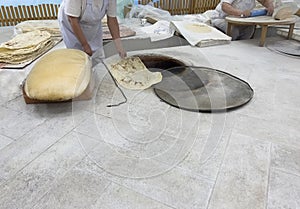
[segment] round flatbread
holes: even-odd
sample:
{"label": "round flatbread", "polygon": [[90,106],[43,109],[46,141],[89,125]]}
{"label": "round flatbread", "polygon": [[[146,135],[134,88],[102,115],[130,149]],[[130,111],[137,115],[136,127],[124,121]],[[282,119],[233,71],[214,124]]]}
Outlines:
{"label": "round flatbread", "polygon": [[58,20],[56,19],[54,20],[30,20],[19,23],[15,26],[15,29],[16,33],[25,33],[30,32],[35,30],[46,31],[50,33],[52,37],[62,36],[61,35]]}
{"label": "round flatbread", "polygon": [[8,41],[1,44],[0,47],[0,48],[13,49],[13,50],[18,49],[25,49],[29,47],[35,46],[42,42],[44,42],[50,39],[51,37],[50,33],[43,31],[42,31],[37,30],[22,34],[17,34],[15,37]]}

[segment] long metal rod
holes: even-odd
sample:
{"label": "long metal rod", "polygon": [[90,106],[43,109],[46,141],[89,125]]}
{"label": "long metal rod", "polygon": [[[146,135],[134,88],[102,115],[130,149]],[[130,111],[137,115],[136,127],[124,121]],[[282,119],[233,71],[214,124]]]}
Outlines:
{"label": "long metal rod", "polygon": [[108,104],[107,107],[116,107],[121,105],[127,103],[127,98],[125,94],[122,89],[121,89],[117,83],[117,82],[111,73],[107,66],[104,62],[102,62],[104,65],[106,69],[110,75],[116,87],[118,88],[125,100],[122,102],[115,104]]}

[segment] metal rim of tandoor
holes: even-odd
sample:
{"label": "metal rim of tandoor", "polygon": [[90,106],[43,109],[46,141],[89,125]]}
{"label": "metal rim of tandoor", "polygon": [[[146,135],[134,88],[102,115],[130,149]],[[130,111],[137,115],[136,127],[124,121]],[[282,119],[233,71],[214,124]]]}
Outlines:
{"label": "metal rim of tandoor", "polygon": [[[154,86],[154,92],[161,100],[172,106],[186,110],[200,112],[219,112],[236,109],[248,103],[253,98],[254,92],[250,85],[245,81],[237,77],[226,72],[208,67],[196,66],[180,66],[174,67],[162,71],[163,78],[162,81]],[[182,72],[186,71],[187,69],[193,74],[188,76],[184,76]],[[193,80],[189,81],[193,77],[198,77]]]}

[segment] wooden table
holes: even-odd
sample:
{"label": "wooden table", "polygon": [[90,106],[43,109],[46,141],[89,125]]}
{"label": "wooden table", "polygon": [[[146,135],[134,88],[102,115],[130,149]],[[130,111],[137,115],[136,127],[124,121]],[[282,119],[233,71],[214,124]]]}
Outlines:
{"label": "wooden table", "polygon": [[227,26],[227,35],[231,36],[231,29],[233,25],[257,25],[261,26],[261,34],[259,46],[264,46],[267,34],[268,26],[271,25],[289,25],[288,39],[290,39],[292,36],[295,24],[297,18],[293,16],[293,17],[282,20],[276,20],[274,19],[270,16],[261,16],[245,18],[234,17],[228,16],[227,18],[226,16]]}

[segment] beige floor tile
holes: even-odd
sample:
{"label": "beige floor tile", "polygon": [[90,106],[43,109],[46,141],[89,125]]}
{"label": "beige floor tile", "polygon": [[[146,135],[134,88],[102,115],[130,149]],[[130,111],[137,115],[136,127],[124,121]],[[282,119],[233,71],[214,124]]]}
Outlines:
{"label": "beige floor tile", "polygon": [[267,209],[272,209],[285,208],[296,209],[300,208],[300,176],[298,176],[291,174],[279,171],[275,169],[271,169],[271,172],[269,185],[268,200]]}
{"label": "beige floor tile", "polygon": [[252,138],[237,134],[233,134],[231,137],[224,160],[219,173],[210,202],[209,207],[211,209],[232,209],[249,208],[264,209],[266,204],[267,199],[266,195],[267,191],[268,178],[270,155],[270,143],[259,141]]}
{"label": "beige floor tile", "polygon": [[296,174],[296,175],[300,176],[300,149],[296,148],[279,145],[273,145],[272,148],[271,167],[274,168],[282,170],[287,172]]}

